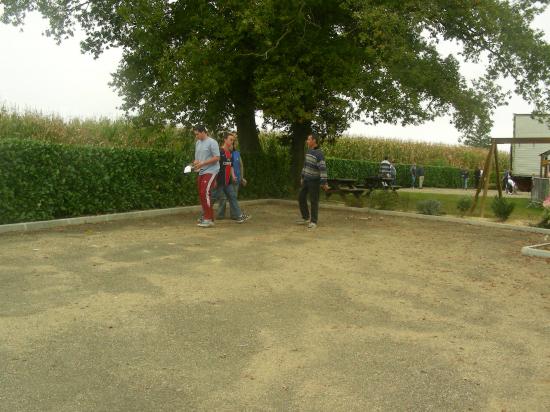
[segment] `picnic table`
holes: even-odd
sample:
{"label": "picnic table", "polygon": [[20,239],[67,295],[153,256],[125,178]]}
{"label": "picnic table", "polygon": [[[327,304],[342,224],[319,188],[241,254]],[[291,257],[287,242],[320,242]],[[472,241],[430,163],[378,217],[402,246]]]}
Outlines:
{"label": "picnic table", "polygon": [[339,194],[344,200],[346,195],[351,193],[358,199],[365,193],[368,197],[375,189],[386,190],[391,190],[394,192],[402,187],[400,186],[392,184],[393,179],[379,176],[369,176],[364,179],[362,183],[358,183],[358,179],[342,178],[331,178],[327,179],[327,183],[330,188],[325,192],[327,200],[333,193]]}
{"label": "picnic table", "polygon": [[366,177],[363,184],[356,185],[357,188],[364,188],[367,192],[367,197],[373,191],[377,189],[384,190],[390,190],[395,191],[401,188],[401,186],[392,184],[393,178],[389,177],[375,176]]}
{"label": "picnic table", "polygon": [[367,190],[363,187],[358,187],[357,179],[343,178],[330,178],[326,180],[329,187],[329,189],[325,192],[327,200],[332,193],[338,193],[345,200],[345,195],[350,193],[354,195],[357,199]]}

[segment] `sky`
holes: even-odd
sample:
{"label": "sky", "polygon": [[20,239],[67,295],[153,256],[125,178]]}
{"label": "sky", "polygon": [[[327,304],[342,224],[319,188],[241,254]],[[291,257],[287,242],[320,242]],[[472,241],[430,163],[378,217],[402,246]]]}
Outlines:
{"label": "sky", "polygon": [[[55,114],[67,118],[76,117],[80,118],[119,117],[123,113],[117,109],[123,101],[108,84],[111,79],[111,74],[116,71],[121,55],[120,50],[112,49],[105,52],[97,59],[80,51],[81,34],[77,32],[75,37],[64,41],[58,46],[53,39],[41,35],[47,29],[47,22],[34,12],[27,16],[24,27],[12,27],[0,23],[0,104],[12,109],[37,111],[47,115]],[[456,144],[461,134],[449,123],[450,118],[443,117],[419,126],[405,126],[382,124],[374,126],[356,122],[345,133],[353,135]],[[494,123],[491,137],[512,137],[513,113],[530,113],[533,108],[519,96],[514,96],[507,106],[497,109],[493,117]],[[545,29],[546,40],[550,42],[550,29],[547,22],[550,21],[550,8],[535,20],[534,26],[540,29]],[[468,79],[474,78],[482,71],[481,67],[474,64],[463,65],[462,73]],[[512,87],[511,81],[504,81],[503,86]],[[446,45],[450,50],[454,46]]]}

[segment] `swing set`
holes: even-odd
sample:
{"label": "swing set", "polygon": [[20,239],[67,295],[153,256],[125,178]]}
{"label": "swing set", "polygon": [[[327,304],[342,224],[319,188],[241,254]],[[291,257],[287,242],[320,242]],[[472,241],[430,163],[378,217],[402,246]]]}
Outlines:
{"label": "swing set", "polygon": [[[483,187],[483,193],[480,204],[480,216],[484,218],[485,212],[485,206],[490,178],[493,159],[494,159],[494,163],[496,176],[496,184],[498,192],[498,197],[502,199],[502,188],[499,175],[500,175],[497,146],[500,144],[521,144],[530,143],[534,144],[539,143],[550,143],[550,138],[534,137],[529,138],[491,138],[491,146],[485,161],[483,172],[479,185],[476,190],[475,198],[469,212],[470,216],[473,213],[477,205],[479,195]],[[541,168],[542,166],[542,158],[541,160]]]}

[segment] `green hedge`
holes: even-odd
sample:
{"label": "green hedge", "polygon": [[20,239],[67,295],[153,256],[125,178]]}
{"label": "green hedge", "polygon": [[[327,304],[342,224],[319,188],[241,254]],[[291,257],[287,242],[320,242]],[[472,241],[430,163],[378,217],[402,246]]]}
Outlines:
{"label": "green hedge", "polygon": [[[195,174],[182,175],[182,166],[193,159],[193,153],[151,149],[105,148],[56,144],[40,142],[34,140],[2,139],[0,143],[0,224],[53,219],[58,218],[156,208],[165,208],[198,203]],[[289,192],[290,182],[288,157],[258,154],[249,157],[243,155],[249,184],[241,193],[244,198],[284,197]]]}
{"label": "green hedge", "polygon": [[[330,177],[364,179],[364,177],[378,175],[379,167],[379,163],[366,161],[328,158],[326,160],[329,178]],[[447,188],[457,188],[462,186],[462,180],[459,168],[432,166],[424,166],[425,175],[424,186],[430,187]],[[396,164],[397,184],[401,186],[407,187],[411,185],[410,169],[411,165],[403,164]],[[473,185],[473,171],[470,171],[469,185]]]}

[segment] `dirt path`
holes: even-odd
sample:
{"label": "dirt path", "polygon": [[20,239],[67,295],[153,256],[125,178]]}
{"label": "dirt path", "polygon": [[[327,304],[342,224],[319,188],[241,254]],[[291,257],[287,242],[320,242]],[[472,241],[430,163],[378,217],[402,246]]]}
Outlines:
{"label": "dirt path", "polygon": [[193,223],[195,216],[186,215],[131,222],[91,225],[44,232],[0,235],[0,411],[263,410],[345,411],[383,410],[511,410],[550,411],[550,262],[520,255],[521,246],[542,242],[541,235],[444,223],[322,210],[320,225],[314,232],[292,224],[297,215],[295,208],[259,206],[249,208],[254,219],[241,226],[225,220],[212,229],[200,230]]}

